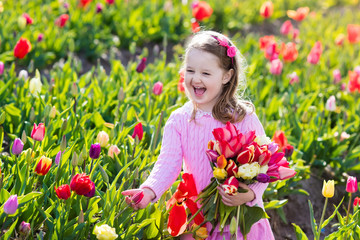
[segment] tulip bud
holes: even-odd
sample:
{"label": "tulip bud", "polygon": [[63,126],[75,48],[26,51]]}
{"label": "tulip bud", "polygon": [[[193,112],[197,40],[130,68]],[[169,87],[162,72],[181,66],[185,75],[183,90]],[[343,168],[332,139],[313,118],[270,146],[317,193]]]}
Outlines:
{"label": "tulip bud", "polygon": [[309,106],[308,111],[308,112],[312,114],[317,112],[317,107],[315,106]]}
{"label": "tulip bud", "polygon": [[24,144],[26,144],[27,140],[27,138],[25,130],[23,130],[21,140],[23,143]]}
{"label": "tulip bud", "polygon": [[44,109],[44,115],[45,117],[50,115],[51,107],[50,105],[46,105]]}
{"label": "tulip bud", "polygon": [[264,183],[268,183],[270,180],[270,176],[266,175],[268,174],[261,173],[259,174],[258,174],[256,178],[257,178],[257,181]]}
{"label": "tulip bud", "polygon": [[97,140],[99,143],[101,147],[105,147],[108,143],[109,142],[109,138],[108,134],[104,131],[100,131],[97,136]]}
{"label": "tulip bud", "polygon": [[29,164],[31,164],[32,160],[32,151],[30,148],[26,150],[25,153],[25,161]]}
{"label": "tulip bud", "polygon": [[19,74],[18,78],[21,79],[22,77],[23,80],[27,80],[28,78],[28,72],[25,70],[21,70],[19,73]]}
{"label": "tulip bud", "polygon": [[135,195],[132,196],[131,201],[135,203],[133,204],[137,204],[140,203],[144,196],[144,192],[142,191],[137,192]]}
{"label": "tulip bud", "polygon": [[301,122],[304,123],[308,123],[309,119],[308,112],[306,111],[305,110],[301,117]]}
{"label": "tulip bud", "polygon": [[60,151],[63,152],[66,148],[67,140],[66,142],[66,137],[67,136],[63,135],[60,145]]}
{"label": "tulip bud", "polygon": [[107,183],[109,183],[109,178],[106,172],[102,167],[103,166],[99,165],[100,171],[104,182],[105,181]]}
{"label": "tulip bud", "polygon": [[67,119],[66,118],[64,119],[63,120],[61,128],[61,131],[65,131],[67,127]]}
{"label": "tulip bud", "polygon": [[83,154],[81,151],[78,157],[78,166],[81,166],[82,165],[84,161]]}
{"label": "tulip bud", "polygon": [[72,158],[71,163],[74,168],[78,165],[78,157],[76,153],[77,152],[74,152]]}
{"label": "tulip bud", "polygon": [[50,168],[52,164],[52,160],[51,159],[44,156],[42,156],[39,161],[37,165],[36,166],[35,171],[38,175],[42,175],[43,176],[47,174],[50,169]]}
{"label": "tulip bud", "polygon": [[2,125],[5,121],[5,112],[2,112],[0,115],[0,125]]}
{"label": "tulip bud", "polygon": [[15,195],[11,195],[5,203],[4,202],[3,208],[4,212],[9,215],[14,214],[16,211],[18,207],[18,201],[16,193]]}
{"label": "tulip bud", "polygon": [[326,103],[325,108],[329,111],[335,111],[336,109],[336,101],[335,96],[331,95],[333,96],[330,96]]}
{"label": "tulip bud", "polygon": [[57,154],[55,158],[55,164],[58,165],[59,165],[61,159],[62,153],[61,149]]}
{"label": "tulip bud", "polygon": [[23,235],[23,238],[25,238],[30,234],[31,230],[31,228],[30,223],[27,223],[24,221],[23,220],[19,226],[19,232],[22,237]]}
{"label": "tulip bud", "polygon": [[12,148],[12,152],[14,155],[18,155],[22,152],[24,145],[22,141],[20,140],[22,139],[16,138],[14,141]]}
{"label": "tulip bud", "polygon": [[336,84],[340,82],[341,80],[341,73],[339,69],[335,69],[333,72],[333,79],[334,79],[333,83]]}
{"label": "tulip bud", "polygon": [[354,208],[359,206],[360,204],[360,197],[355,197],[353,204]]}
{"label": "tulip bud", "polygon": [[83,160],[86,160],[87,156],[87,151],[85,145],[84,145],[82,149],[82,154]]}
{"label": "tulip bud", "polygon": [[135,140],[136,136],[141,142],[141,140],[143,136],[143,129],[141,121],[140,123],[139,123],[134,127],[134,131],[132,135],[132,139],[133,137]]}
{"label": "tulip bud", "polygon": [[26,18],[22,17],[24,16],[19,16],[21,17],[18,17],[17,21],[18,25],[18,26],[22,31],[26,26],[27,22]]}
{"label": "tulip bud", "polygon": [[78,224],[80,224],[84,222],[84,215],[83,210],[81,210],[78,218]]}
{"label": "tulip bud", "polygon": [[74,98],[78,93],[78,88],[76,84],[77,83],[73,83],[71,86],[71,93]]}
{"label": "tulip bud", "polygon": [[2,75],[4,71],[4,64],[1,60],[0,62],[0,75]]}
{"label": "tulip bud", "polygon": [[234,235],[236,233],[237,229],[237,221],[235,217],[236,216],[233,216],[230,223],[230,228],[229,228],[231,235]]}
{"label": "tulip bud", "polygon": [[34,96],[38,96],[38,95],[41,91],[42,86],[40,74],[38,70],[36,70],[36,76],[30,80],[29,87],[30,93]]}
{"label": "tulip bud", "polygon": [[111,145],[108,151],[108,156],[110,156],[113,160],[114,158],[114,154],[117,155],[120,153],[120,149],[115,145]]}
{"label": "tulip bud", "polygon": [[125,96],[124,92],[123,87],[120,87],[119,92],[117,97],[119,101],[122,101],[123,100]]}
{"label": "tulip bud", "polygon": [[215,168],[213,172],[214,177],[217,179],[222,180],[226,178],[227,176],[227,171],[224,169],[219,168]]}
{"label": "tulip bud", "polygon": [[35,111],[33,107],[31,107],[30,116],[29,115],[29,120],[31,123],[35,121],[35,116],[36,118],[35,113]]}
{"label": "tulip bud", "polygon": [[146,57],[142,58],[136,69],[136,70],[138,73],[142,73],[145,69],[146,67],[146,63],[147,59],[145,58]]}
{"label": "tulip bud", "polygon": [[49,116],[52,120],[53,119],[56,117],[56,108],[57,107],[53,106],[50,111]]}

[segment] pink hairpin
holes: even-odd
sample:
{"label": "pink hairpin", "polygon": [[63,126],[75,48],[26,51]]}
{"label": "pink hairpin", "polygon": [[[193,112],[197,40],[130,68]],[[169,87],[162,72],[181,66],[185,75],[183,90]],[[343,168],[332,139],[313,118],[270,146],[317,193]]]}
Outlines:
{"label": "pink hairpin", "polygon": [[227,48],[227,56],[231,58],[232,60],[232,64],[233,62],[233,57],[235,57],[236,53],[236,47],[234,46],[229,46],[228,41],[225,39],[221,39],[215,36],[211,36],[219,42],[219,45],[223,46]]}

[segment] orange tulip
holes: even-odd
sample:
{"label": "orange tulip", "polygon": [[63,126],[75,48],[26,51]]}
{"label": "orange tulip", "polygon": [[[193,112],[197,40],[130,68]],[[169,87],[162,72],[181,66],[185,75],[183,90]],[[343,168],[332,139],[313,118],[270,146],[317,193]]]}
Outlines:
{"label": "orange tulip", "polygon": [[288,17],[297,21],[301,21],[305,19],[308,14],[310,9],[307,7],[301,7],[296,10],[297,11],[292,10],[288,10],[287,13]]}
{"label": "orange tulip", "polygon": [[286,62],[292,62],[296,60],[298,56],[298,52],[296,48],[296,44],[294,42],[290,42],[285,45],[285,43],[282,43],[281,52],[281,53],[283,56],[283,60]]}
{"label": "orange tulip", "polygon": [[348,24],[347,28],[348,38],[349,42],[353,44],[356,43],[360,42],[360,25],[350,24]]}

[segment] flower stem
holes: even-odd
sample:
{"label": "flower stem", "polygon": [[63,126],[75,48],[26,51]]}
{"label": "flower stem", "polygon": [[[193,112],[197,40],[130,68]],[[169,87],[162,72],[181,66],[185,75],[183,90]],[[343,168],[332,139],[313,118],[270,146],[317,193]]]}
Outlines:
{"label": "flower stem", "polygon": [[3,234],[4,227],[7,219],[8,217],[8,215],[6,215],[5,219],[1,227],[0,234],[0,239]]}
{"label": "flower stem", "polygon": [[316,237],[317,240],[320,240],[321,228],[321,226],[323,222],[326,209],[328,201],[328,198],[325,198],[325,202],[322,214],[318,228],[318,233]]}
{"label": "flower stem", "polygon": [[[245,205],[240,205],[241,211],[242,224],[243,226],[243,231],[245,231],[245,216],[244,216],[245,214],[244,209],[245,211],[244,206]],[[244,240],[247,240],[247,236],[246,236],[245,232],[242,233]]]}
{"label": "flower stem", "polygon": [[[350,191],[350,196],[348,206],[346,219],[345,224],[346,225],[348,224],[349,216],[349,214],[351,206],[352,197],[352,193]],[[348,230],[345,234],[344,240],[347,239],[348,232]]]}

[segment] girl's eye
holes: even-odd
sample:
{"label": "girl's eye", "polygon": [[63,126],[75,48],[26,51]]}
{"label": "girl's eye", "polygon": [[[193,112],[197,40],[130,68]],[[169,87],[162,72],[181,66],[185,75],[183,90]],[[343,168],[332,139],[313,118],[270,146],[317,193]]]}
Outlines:
{"label": "girl's eye", "polygon": [[192,70],[186,70],[187,72],[191,73],[195,72]]}
{"label": "girl's eye", "polygon": [[210,75],[210,73],[205,72],[202,74],[206,75]]}

